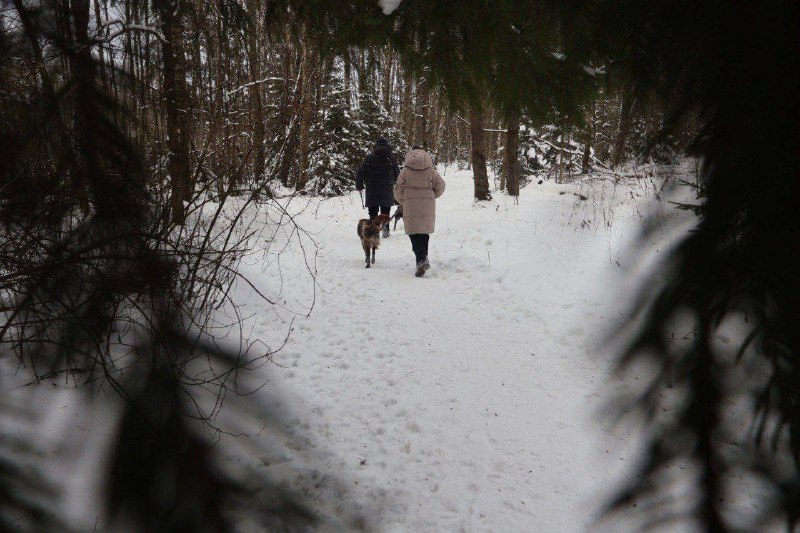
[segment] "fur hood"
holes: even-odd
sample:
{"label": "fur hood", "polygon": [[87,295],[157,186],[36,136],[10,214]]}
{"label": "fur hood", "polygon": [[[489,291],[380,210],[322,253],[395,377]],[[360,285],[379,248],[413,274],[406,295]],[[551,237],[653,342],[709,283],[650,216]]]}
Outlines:
{"label": "fur hood", "polygon": [[395,200],[403,206],[403,216],[405,231],[408,235],[419,234],[429,234],[434,232],[435,226],[436,199],[442,195],[445,189],[445,182],[433,166],[431,155],[421,149],[413,149],[406,156],[403,169],[400,173],[394,192]]}
{"label": "fur hood", "polygon": [[405,167],[415,170],[423,170],[433,167],[432,156],[423,149],[414,149],[407,154],[404,163]]}

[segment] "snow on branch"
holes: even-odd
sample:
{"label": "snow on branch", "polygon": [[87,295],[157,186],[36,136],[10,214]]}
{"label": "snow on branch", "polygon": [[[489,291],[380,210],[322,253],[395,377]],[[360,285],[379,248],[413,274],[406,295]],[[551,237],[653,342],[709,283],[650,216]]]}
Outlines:
{"label": "snow on branch", "polygon": [[[135,31],[139,31],[152,34],[158,38],[161,42],[166,42],[167,40],[163,33],[158,29],[154,27],[136,24],[129,24],[119,19],[115,19],[109,21],[98,27],[97,35],[95,37],[95,41],[111,42],[112,41],[123,34]],[[112,32],[108,32],[104,37],[99,36],[103,30],[107,30],[112,26],[116,26],[120,26],[120,28]]]}
{"label": "snow on branch", "polygon": [[[505,129],[500,129],[484,128],[483,131],[486,132],[502,133],[506,133],[509,132]],[[454,115],[460,120],[469,125],[471,125],[471,122],[457,114]],[[417,115],[420,116],[422,115]]]}
{"label": "snow on branch", "polygon": [[582,66],[583,70],[589,75],[593,77],[606,74],[606,72],[604,68],[594,68],[589,66],[583,65]]}
{"label": "snow on branch", "polygon": [[379,3],[383,11],[384,15],[391,15],[399,6],[402,0],[379,0]]}
{"label": "snow on branch", "polygon": [[225,99],[229,98],[235,94],[245,89],[255,85],[273,81],[285,81],[285,78],[281,77],[267,77],[260,80],[257,80],[246,83],[230,91],[225,93]]}

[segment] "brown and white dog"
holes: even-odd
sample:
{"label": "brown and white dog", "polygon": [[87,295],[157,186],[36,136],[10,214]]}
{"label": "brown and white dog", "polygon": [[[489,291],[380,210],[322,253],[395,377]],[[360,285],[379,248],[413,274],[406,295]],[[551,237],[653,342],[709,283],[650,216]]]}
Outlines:
{"label": "brown and white dog", "polygon": [[[382,229],[389,221],[389,215],[379,214],[374,220],[366,219],[359,220],[357,228],[357,232],[360,239],[365,253],[366,263],[366,268],[369,268],[371,263],[375,263],[375,252],[380,244],[380,234]],[[371,262],[370,261],[370,250],[371,252]]]}

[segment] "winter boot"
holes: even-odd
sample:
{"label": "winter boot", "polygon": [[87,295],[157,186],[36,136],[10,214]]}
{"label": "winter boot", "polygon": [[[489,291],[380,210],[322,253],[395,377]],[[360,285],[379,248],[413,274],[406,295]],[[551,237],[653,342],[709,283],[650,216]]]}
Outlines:
{"label": "winter boot", "polygon": [[382,234],[382,238],[389,238],[390,236],[390,231],[388,225],[388,221],[387,224],[383,227]]}
{"label": "winter boot", "polygon": [[417,277],[422,277],[425,273],[430,267],[430,264],[427,258],[426,258],[421,261],[417,263],[417,267],[415,275]]}

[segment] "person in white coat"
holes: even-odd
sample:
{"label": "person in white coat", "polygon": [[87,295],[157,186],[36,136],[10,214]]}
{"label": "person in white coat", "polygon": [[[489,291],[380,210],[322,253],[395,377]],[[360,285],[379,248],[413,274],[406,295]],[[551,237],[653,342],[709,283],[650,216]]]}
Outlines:
{"label": "person in white coat", "polygon": [[394,190],[395,200],[403,207],[403,220],[406,234],[409,235],[416,261],[416,276],[421,277],[430,267],[428,256],[429,236],[435,231],[436,201],[445,191],[445,183],[439,173],[434,169],[431,155],[422,148],[415,146],[405,157],[404,165],[399,175]]}

